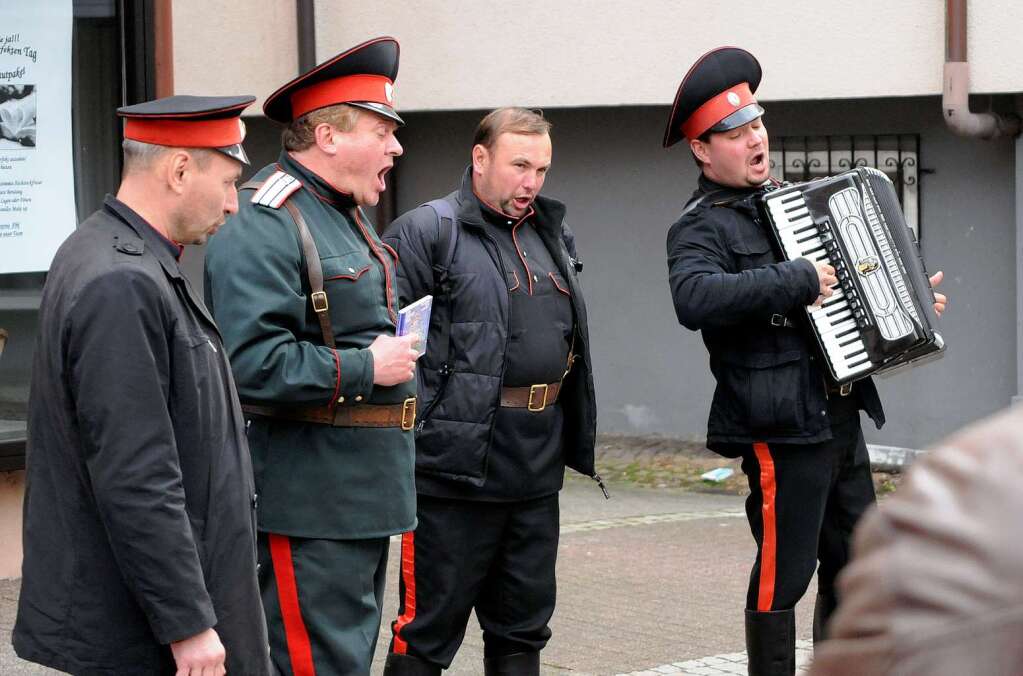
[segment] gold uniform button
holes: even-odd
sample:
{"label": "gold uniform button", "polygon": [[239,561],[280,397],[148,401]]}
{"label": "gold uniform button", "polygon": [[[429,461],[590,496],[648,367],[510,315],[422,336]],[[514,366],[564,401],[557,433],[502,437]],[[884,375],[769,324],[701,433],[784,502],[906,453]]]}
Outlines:
{"label": "gold uniform button", "polygon": [[344,403],[345,399],[344,395],[338,398],[338,403]]}
{"label": "gold uniform button", "polygon": [[362,395],[358,395],[355,397],[355,401],[357,402],[361,402],[363,399]]}

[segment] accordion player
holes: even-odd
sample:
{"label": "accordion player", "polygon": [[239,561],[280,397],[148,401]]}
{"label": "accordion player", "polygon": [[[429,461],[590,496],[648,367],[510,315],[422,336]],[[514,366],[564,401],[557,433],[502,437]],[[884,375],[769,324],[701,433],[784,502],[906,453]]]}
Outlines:
{"label": "accordion player", "polygon": [[893,184],[883,172],[870,168],[858,168],[833,176],[769,191],[758,198],[757,205],[784,259],[806,258],[814,262],[826,262],[834,266],[838,280],[834,293],[819,306],[807,306],[804,311],[833,381],[841,385],[942,353],[945,343],[936,331],[935,299],[915,238],[905,222]]}

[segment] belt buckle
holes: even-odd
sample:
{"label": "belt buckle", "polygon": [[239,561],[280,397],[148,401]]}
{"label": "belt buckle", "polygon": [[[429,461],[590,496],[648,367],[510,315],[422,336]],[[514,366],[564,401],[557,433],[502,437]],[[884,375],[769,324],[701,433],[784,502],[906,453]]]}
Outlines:
{"label": "belt buckle", "polygon": [[839,389],[839,395],[843,397],[848,396],[851,392],[853,384],[852,382],[848,382],[841,385]]}
{"label": "belt buckle", "polygon": [[313,308],[316,313],[322,313],[327,311],[329,306],[326,293],[323,291],[319,291],[311,293],[311,299]]}
{"label": "belt buckle", "polygon": [[[529,391],[529,397],[527,401],[527,409],[532,412],[539,412],[545,410],[549,384],[544,383],[540,384],[531,385]],[[543,390],[543,395],[539,407],[534,407],[534,395],[541,387]]]}
{"label": "belt buckle", "polygon": [[409,397],[402,404],[402,409],[401,422],[400,426],[403,431],[408,431],[412,429],[415,423],[416,411],[416,397]]}

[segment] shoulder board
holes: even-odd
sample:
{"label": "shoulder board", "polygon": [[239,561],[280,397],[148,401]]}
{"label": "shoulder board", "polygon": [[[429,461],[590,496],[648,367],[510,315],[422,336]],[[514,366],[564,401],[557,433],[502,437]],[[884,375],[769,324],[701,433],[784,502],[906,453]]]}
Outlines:
{"label": "shoulder board", "polygon": [[291,195],[302,187],[301,181],[287,173],[282,171],[276,171],[256,190],[251,199],[251,203],[276,209],[280,208]]}

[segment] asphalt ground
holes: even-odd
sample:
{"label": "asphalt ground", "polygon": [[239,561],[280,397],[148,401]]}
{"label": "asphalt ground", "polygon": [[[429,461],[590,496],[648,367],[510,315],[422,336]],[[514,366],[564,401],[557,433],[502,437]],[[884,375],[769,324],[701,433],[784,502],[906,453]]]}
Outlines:
{"label": "asphalt ground", "polygon": [[[554,634],[542,657],[542,674],[699,674],[744,673],[743,606],[749,572],[756,550],[743,511],[744,478],[739,473],[719,485],[699,481],[699,474],[714,467],[735,465],[710,454],[698,445],[661,440],[604,440],[598,467],[606,476],[612,498],[606,501],[594,481],[576,475],[569,478],[561,495],[561,534],[558,562],[558,605],[550,626]],[[0,582],[0,674],[9,675],[58,673],[16,659],[10,644],[20,581],[4,580]],[[397,614],[399,542],[392,538],[387,600],[372,674],[380,674],[390,636],[389,623]],[[472,617],[462,646],[448,673],[454,676],[482,674],[483,648],[479,626]],[[808,653],[814,591],[813,584],[797,609],[797,636],[803,657]],[[876,479],[882,490],[893,481],[883,474]]]}

